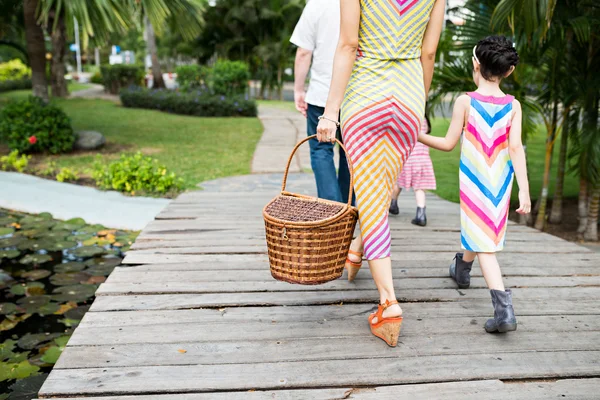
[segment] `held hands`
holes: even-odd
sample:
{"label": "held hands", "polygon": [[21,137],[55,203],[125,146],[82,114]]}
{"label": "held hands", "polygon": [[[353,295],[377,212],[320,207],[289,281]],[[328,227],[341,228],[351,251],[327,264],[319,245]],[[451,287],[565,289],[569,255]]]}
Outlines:
{"label": "held hands", "polygon": [[332,143],[336,141],[336,134],[338,125],[331,119],[322,118],[319,121],[317,128],[317,138],[319,142],[332,142]]}
{"label": "held hands", "polygon": [[527,191],[521,191],[520,189],[519,193],[519,197],[520,207],[515,211],[519,214],[526,214],[530,213],[531,209],[531,202],[529,194]]}

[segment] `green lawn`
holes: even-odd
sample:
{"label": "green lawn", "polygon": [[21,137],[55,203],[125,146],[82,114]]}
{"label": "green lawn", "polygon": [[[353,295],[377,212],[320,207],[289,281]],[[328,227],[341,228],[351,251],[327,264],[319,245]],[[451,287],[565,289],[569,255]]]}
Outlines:
{"label": "green lawn", "polygon": [[289,111],[298,112],[295,107],[295,103],[292,101],[288,101],[268,100],[259,100],[256,102],[260,105],[268,106],[278,108],[284,109]]}
{"label": "green lawn", "polygon": [[[459,168],[460,144],[451,152],[444,152],[432,149],[430,153],[434,166],[437,183],[436,193],[441,197],[454,202],[459,202]],[[528,139],[527,152],[531,199],[537,199],[541,191],[544,165],[545,149],[545,129],[540,127],[537,133]],[[577,197],[579,189],[578,179],[568,174],[565,178],[565,197]],[[432,134],[438,136],[444,136],[449,126],[449,120],[440,118],[432,119]],[[552,170],[551,183],[549,190],[549,197],[554,194],[556,165],[558,161],[558,148],[555,147]],[[515,181],[512,199],[517,201],[518,186]]]}
{"label": "green lawn", "polygon": [[[56,104],[60,105],[71,118],[75,130],[96,130],[105,135],[109,144],[101,153],[105,159],[116,159],[121,152],[131,153],[139,150],[156,158],[184,179],[187,188],[191,188],[200,182],[216,178],[250,173],[251,158],[262,132],[262,126],[257,118],[202,118],[169,114],[156,111],[125,108],[110,101],[85,99],[55,99]],[[53,156],[37,156],[37,162],[55,161],[58,167],[73,167],[83,172],[90,167],[95,157],[95,152]],[[0,104],[10,98],[26,98],[30,91],[16,91],[0,94]]]}
{"label": "green lawn", "polygon": [[73,92],[90,88],[92,87],[92,85],[87,83],[81,83],[74,81],[70,82],[69,81],[68,87],[70,92]]}

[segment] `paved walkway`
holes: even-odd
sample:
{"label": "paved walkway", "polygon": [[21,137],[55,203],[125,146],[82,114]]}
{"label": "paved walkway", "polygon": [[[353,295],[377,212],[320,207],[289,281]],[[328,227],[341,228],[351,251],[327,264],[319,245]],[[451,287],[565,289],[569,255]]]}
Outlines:
{"label": "paved walkway", "polygon": [[[503,399],[596,399],[600,380],[600,254],[533,229],[510,224],[506,250],[499,255],[507,286],[513,288],[519,331],[504,335],[489,335],[482,328],[492,311],[489,294],[478,267],[474,268],[471,289],[460,291],[447,275],[447,267],[459,243],[459,206],[429,195],[428,204],[429,227],[421,228],[409,224],[414,212],[412,196],[402,196],[400,217],[391,217],[393,267],[397,292],[405,314],[399,346],[393,349],[369,333],[367,317],[377,303],[377,292],[366,263],[353,284],[343,278],[320,286],[299,286],[275,281],[270,277],[261,209],[278,190],[277,181],[256,191],[257,176],[212,181],[204,191],[185,193],[172,202],[144,229],[123,262],[99,288],[97,296],[41,390],[39,398],[134,400],[215,400],[245,399],[316,400],[445,399],[456,400]],[[297,174],[292,178],[300,190],[310,190],[308,176]]]}
{"label": "paved walkway", "polygon": [[50,212],[55,218],[64,219],[79,217],[92,224],[100,224],[112,228],[135,230],[142,230],[170,201],[166,199],[135,197],[128,197],[116,192],[108,191],[101,191],[93,188],[43,179],[29,175],[10,172],[0,172],[0,208],[10,209],[30,213]]}
{"label": "paved walkway", "polygon": [[90,88],[76,91],[71,94],[70,98],[84,98],[99,99],[108,100],[116,102],[120,102],[119,96],[110,94],[105,92],[103,86],[98,84],[90,84],[91,86]]}

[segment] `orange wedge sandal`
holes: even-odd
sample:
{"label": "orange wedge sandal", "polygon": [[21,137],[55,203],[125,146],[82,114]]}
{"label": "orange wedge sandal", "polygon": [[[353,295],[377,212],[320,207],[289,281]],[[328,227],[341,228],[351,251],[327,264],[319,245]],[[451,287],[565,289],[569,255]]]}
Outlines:
{"label": "orange wedge sandal", "polygon": [[363,253],[354,251],[350,249],[348,251],[348,255],[352,255],[360,258],[360,262],[356,262],[352,261],[348,256],[345,263],[345,267],[348,271],[348,281],[351,282],[354,280],[358,272],[362,265],[362,261]]}
{"label": "orange wedge sandal", "polygon": [[[382,339],[391,347],[396,347],[401,328],[403,317],[394,317],[384,318],[383,313],[387,308],[395,304],[399,304],[396,300],[392,301],[386,300],[385,304],[379,304],[377,312],[370,315],[369,318],[369,322],[372,334]],[[374,325],[371,321],[377,317],[377,321]]]}

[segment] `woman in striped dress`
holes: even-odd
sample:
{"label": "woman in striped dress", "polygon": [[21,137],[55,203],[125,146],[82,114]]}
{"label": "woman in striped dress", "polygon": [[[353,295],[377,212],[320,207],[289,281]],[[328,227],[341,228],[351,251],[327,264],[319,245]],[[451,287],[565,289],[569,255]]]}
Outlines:
{"label": "woman in striped dress", "polygon": [[[425,207],[426,197],[425,190],[436,190],[436,180],[432,162],[430,156],[428,147],[421,143],[417,142],[410,156],[404,166],[393,189],[391,202],[389,212],[395,215],[399,214],[399,209],[397,201],[399,195],[402,189],[413,189],[415,194],[415,198],[417,205],[416,217],[411,221],[412,224],[425,227],[427,223],[426,212]],[[429,119],[426,115],[422,123],[421,132],[428,134],[431,132],[431,125]]]}
{"label": "woman in striped dress", "polygon": [[396,345],[400,329],[402,311],[397,301],[393,285],[391,262],[391,240],[388,216],[392,187],[404,163],[414,147],[424,113],[425,100],[433,73],[435,55],[443,23],[445,0],[341,0],[341,30],[334,60],[334,67],[328,100],[317,129],[317,136],[320,141],[334,141],[340,107],[342,134],[355,175],[354,187],[359,215],[361,234],[352,242],[347,263],[349,280],[354,279],[363,257],[367,259],[380,296],[380,305],[377,312],[369,318],[372,333],[386,341],[391,347]]}

